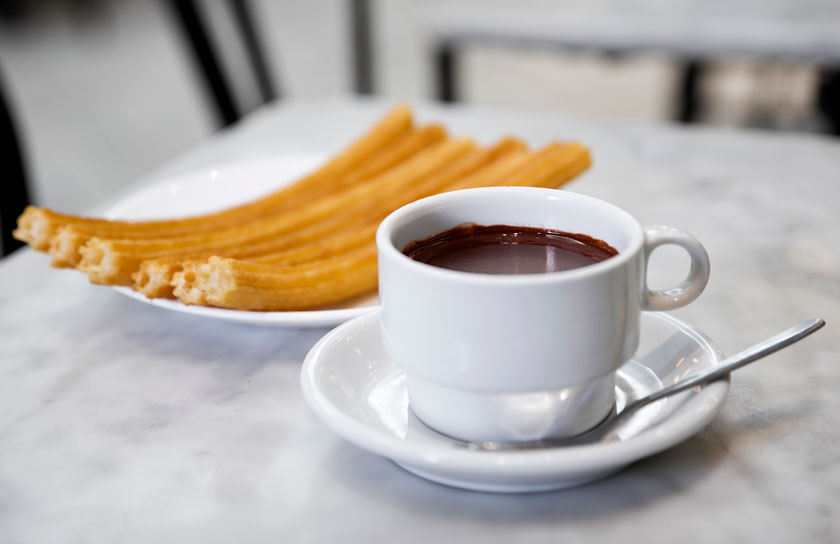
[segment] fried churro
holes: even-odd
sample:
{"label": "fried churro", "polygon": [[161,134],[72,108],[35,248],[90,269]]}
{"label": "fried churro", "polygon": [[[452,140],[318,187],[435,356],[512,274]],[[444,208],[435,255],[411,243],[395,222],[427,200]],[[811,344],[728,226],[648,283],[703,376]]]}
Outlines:
{"label": "fried churro", "polygon": [[401,190],[425,176],[432,174],[452,162],[475,146],[471,140],[462,138],[436,143],[394,168],[387,171],[368,183],[275,216],[257,220],[244,225],[195,235],[164,239],[134,240],[118,240],[96,237],[92,238],[80,250],[82,258],[76,268],[87,274],[93,284],[132,285],[131,276],[145,259],[175,256],[179,254],[226,253],[247,244],[258,243],[284,235],[350,209],[357,213],[388,206],[388,200]]}
{"label": "fried churro", "polygon": [[[280,190],[267,197],[256,202],[250,209],[250,215],[241,215],[236,218],[227,218],[223,224],[218,218],[202,223],[202,228],[191,229],[185,232],[173,229],[162,232],[152,229],[136,230],[123,230],[116,234],[104,228],[92,229],[83,225],[64,225],[58,228],[50,243],[48,251],[53,258],[51,264],[55,267],[66,267],[77,266],[81,260],[80,248],[92,238],[96,236],[108,238],[141,239],[179,238],[236,226],[251,221],[278,214],[290,209],[304,205],[328,194],[338,194],[372,179],[436,142],[443,140],[446,136],[445,128],[436,123],[398,136],[387,146],[377,151],[365,162],[343,174],[337,171],[334,177],[320,177],[316,179],[321,183],[315,184],[309,176],[291,186],[286,190]],[[302,192],[299,188],[307,186],[310,190]]]}
{"label": "fried churro", "polygon": [[95,235],[119,238],[128,238],[136,236],[165,236],[212,230],[236,222],[245,221],[287,199],[293,201],[297,198],[311,198],[313,194],[323,194],[325,185],[329,191],[331,181],[352,172],[362,164],[369,169],[371,157],[411,131],[413,122],[412,112],[407,105],[399,105],[393,109],[363,136],[344,151],[310,174],[295,183],[255,201],[214,213],[179,219],[135,222],[89,218],[57,213],[49,209],[32,206],[27,207],[18,219],[18,227],[13,234],[15,238],[28,243],[34,250],[48,251],[52,238],[59,227],[67,225]]}
{"label": "fried churro", "polygon": [[[252,263],[226,258],[213,257],[195,267],[195,277],[187,290],[178,285],[175,291],[183,303],[208,305],[226,308],[270,311],[284,311],[310,309],[355,297],[372,290],[377,286],[376,247],[369,244],[331,258],[300,266],[290,267]],[[186,269],[177,276],[183,277],[187,273]]]}

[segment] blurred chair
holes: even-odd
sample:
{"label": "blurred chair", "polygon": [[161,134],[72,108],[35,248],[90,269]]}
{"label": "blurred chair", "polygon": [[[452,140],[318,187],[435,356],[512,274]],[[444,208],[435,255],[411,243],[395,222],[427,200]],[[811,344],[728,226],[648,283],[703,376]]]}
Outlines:
{"label": "blurred chair", "polygon": [[[461,50],[473,45],[498,44],[514,47],[547,48],[608,56],[644,54],[666,56],[682,64],[682,79],[673,113],[675,119],[684,122],[696,121],[703,108],[699,84],[708,63],[731,59],[744,59],[756,62],[788,62],[817,66],[827,73],[840,67],[840,35],[836,27],[836,19],[820,17],[817,9],[809,11],[808,3],[796,4],[802,13],[815,15],[797,18],[785,17],[771,6],[754,17],[743,20],[716,17],[713,5],[707,13],[699,8],[663,12],[635,13],[617,9],[617,4],[593,5],[587,14],[563,12],[562,6],[543,12],[511,4],[505,8],[496,10],[500,4],[485,7],[463,2],[428,1],[418,5],[418,24],[427,34],[434,60],[436,93],[439,101],[452,102],[462,99],[459,64]],[[830,120],[837,115],[824,107],[837,99],[821,100],[823,114]]]}
{"label": "blurred chair", "polygon": [[[248,109],[236,92],[237,84],[250,83],[257,86],[260,105],[281,98],[277,76],[271,73],[252,10],[249,0],[230,0],[218,4],[198,3],[193,0],[169,0],[171,10],[199,68],[205,85],[209,92],[219,121],[224,126],[236,123]],[[369,94],[374,92],[374,77],[372,57],[370,0],[348,0],[353,88],[357,94]],[[224,40],[212,19],[209,9],[223,10],[231,17],[221,17],[223,22],[232,21],[237,40],[242,49],[254,79],[250,82],[232,81],[230,66],[225,67],[226,47],[237,47],[231,40]]]}
{"label": "blurred chair", "polygon": [[[188,43],[213,102],[219,122],[226,127],[240,119],[245,109],[241,100],[237,99],[234,90],[236,86],[227,74],[230,70],[225,70],[220,53],[220,48],[225,46],[217,33],[212,32],[212,25],[207,22],[208,14],[200,12],[195,0],[169,0],[175,19]],[[226,6],[216,6],[229,10],[237,35],[237,40],[243,49],[253,75],[253,83],[257,87],[261,103],[266,103],[280,97],[276,80],[270,73],[266,59],[252,15],[249,2],[245,0],[227,0]],[[208,8],[208,4],[202,3],[203,7]]]}
{"label": "blurred chair", "polygon": [[834,134],[840,136],[840,70],[823,71],[818,94],[818,105],[824,116],[829,130]]}
{"label": "blurred chair", "polygon": [[21,145],[14,125],[11,110],[4,91],[2,77],[0,77],[0,163],[3,167],[3,184],[0,196],[0,229],[2,233],[0,240],[1,256],[5,256],[23,245],[12,237],[12,231],[15,227],[17,217],[30,202]]}
{"label": "blurred chair", "polygon": [[370,0],[350,0],[350,20],[351,50],[353,65],[354,89],[357,94],[374,94],[374,72],[372,48],[372,24]]}

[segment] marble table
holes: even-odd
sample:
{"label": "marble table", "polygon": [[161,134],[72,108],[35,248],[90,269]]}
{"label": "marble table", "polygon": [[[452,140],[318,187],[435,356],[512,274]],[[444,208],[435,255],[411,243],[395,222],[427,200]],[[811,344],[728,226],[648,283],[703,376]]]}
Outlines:
{"label": "marble table", "polygon": [[[535,145],[556,138],[578,138],[591,146],[597,164],[569,189],[610,200],[647,222],[685,227],[705,243],[713,262],[711,281],[699,300],[674,314],[705,331],[729,354],[812,315],[826,318],[827,327],[809,339],[735,374],[729,398],[719,417],[697,435],[606,480],[567,491],[517,496],[468,492],[430,483],[339,439],[310,413],[297,386],[300,364],[308,349],[326,331],[246,327],[170,313],[91,285],[79,273],[51,269],[45,256],[25,249],[0,262],[0,542],[58,542],[474,542],[619,541],[836,542],[840,539],[840,337],[835,330],[840,320],[840,142],[818,137],[651,126],[610,125],[503,111],[421,105],[419,117],[446,121],[453,131],[489,140],[507,132],[522,135]],[[287,104],[264,109],[138,184],[181,171],[268,154],[334,150],[385,110],[384,102],[334,102]],[[683,272],[681,256],[664,251],[653,258],[654,282],[668,283]]]}

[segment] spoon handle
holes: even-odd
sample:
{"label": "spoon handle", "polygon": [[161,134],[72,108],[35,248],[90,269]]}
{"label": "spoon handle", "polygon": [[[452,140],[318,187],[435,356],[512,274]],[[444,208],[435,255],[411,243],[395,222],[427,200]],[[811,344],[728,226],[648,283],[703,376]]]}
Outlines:
{"label": "spoon handle", "polygon": [[802,322],[737,354],[727,358],[708,372],[696,375],[655,392],[628,405],[622,412],[630,408],[634,410],[660,399],[697,386],[706,384],[724,377],[735,370],[786,347],[802,339],[818,330],[825,325],[825,320],[815,318]]}

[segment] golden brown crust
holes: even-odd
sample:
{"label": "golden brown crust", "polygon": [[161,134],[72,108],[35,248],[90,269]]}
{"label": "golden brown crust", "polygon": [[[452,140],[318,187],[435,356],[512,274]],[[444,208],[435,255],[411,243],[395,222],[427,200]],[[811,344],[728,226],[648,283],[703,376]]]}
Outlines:
{"label": "golden brown crust", "polygon": [[190,236],[167,239],[135,240],[118,240],[96,237],[91,238],[80,251],[82,257],[77,269],[87,274],[93,283],[113,283],[119,285],[131,285],[131,275],[138,270],[142,261],[153,258],[172,257],[182,254],[228,254],[250,244],[261,243],[280,237],[343,213],[368,213],[388,206],[388,199],[397,191],[443,168],[474,147],[474,143],[467,139],[454,139],[436,143],[369,182],[341,193],[279,215],[257,220],[241,226]]}
{"label": "golden brown crust", "polygon": [[[329,190],[335,178],[350,174],[362,165],[371,171],[376,171],[376,167],[385,168],[400,161],[400,153],[410,152],[413,146],[418,148],[440,139],[440,127],[433,127],[426,133],[420,136],[412,134],[413,115],[407,105],[399,105],[392,110],[362,137],[330,161],[294,184],[269,194],[260,199],[215,213],[181,219],[150,221],[121,221],[90,218],[60,213],[30,205],[18,219],[18,227],[12,235],[39,251],[49,251],[53,236],[61,226],[70,226],[79,230],[76,236],[85,236],[85,241],[94,236],[118,238],[174,236],[215,229],[227,225],[237,224],[267,213],[284,203],[292,206],[302,200],[316,198]],[[76,257],[72,254],[68,257],[54,257],[56,266],[68,266]],[[390,155],[391,163],[384,157],[377,162],[369,161],[376,154]]]}
{"label": "golden brown crust", "polygon": [[[200,303],[223,308],[268,311],[288,311],[310,309],[346,300],[373,290],[376,285],[376,246],[366,245],[360,248],[317,263],[296,267],[280,267],[213,257],[196,266],[191,289],[200,294],[183,292],[179,284],[174,293],[187,303]],[[184,276],[183,271],[175,276]]]}
{"label": "golden brown crust", "polygon": [[[314,179],[310,176],[288,187],[265,197],[249,208],[250,216],[244,212],[234,217],[218,215],[207,216],[207,220],[196,227],[180,227],[165,231],[152,228],[122,229],[118,232],[113,232],[103,226],[92,229],[79,225],[64,225],[58,232],[72,233],[64,236],[61,244],[51,243],[49,251],[53,259],[53,266],[76,266],[81,259],[80,248],[93,237],[135,240],[174,240],[230,229],[292,210],[329,195],[336,195],[349,190],[372,179],[427,147],[446,138],[445,129],[439,125],[429,125],[418,130],[400,135],[384,148],[379,150],[353,170],[344,173],[336,172],[334,178],[320,176],[318,184],[308,182]],[[309,187],[307,192],[300,192],[299,187]]]}

